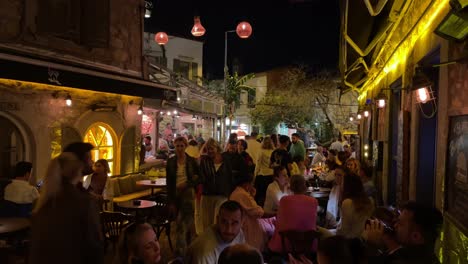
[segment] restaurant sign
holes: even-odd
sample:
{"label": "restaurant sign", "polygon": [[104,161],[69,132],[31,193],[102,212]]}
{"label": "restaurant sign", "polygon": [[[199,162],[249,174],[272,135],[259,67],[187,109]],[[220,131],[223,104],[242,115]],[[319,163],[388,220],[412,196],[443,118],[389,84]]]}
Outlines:
{"label": "restaurant sign", "polygon": [[0,111],[16,111],[20,110],[19,104],[15,102],[0,102]]}

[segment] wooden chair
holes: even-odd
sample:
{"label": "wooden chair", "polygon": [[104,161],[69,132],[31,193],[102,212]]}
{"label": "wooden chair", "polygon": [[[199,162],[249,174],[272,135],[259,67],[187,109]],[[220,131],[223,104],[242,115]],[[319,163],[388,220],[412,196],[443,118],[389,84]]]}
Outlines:
{"label": "wooden chair", "polygon": [[133,221],[133,216],[131,215],[120,212],[101,211],[100,214],[102,230],[105,238],[105,247],[107,250],[108,243],[111,242],[114,248],[116,248],[116,244],[123,229],[124,228]]}
{"label": "wooden chair", "polygon": [[171,223],[174,219],[170,217],[169,211],[167,203],[167,193],[157,193],[150,199],[156,202],[156,206],[151,208],[152,210],[148,221],[153,227],[156,233],[158,240],[159,240],[161,233],[165,231],[171,251],[173,251],[173,248],[170,235],[171,229]]}
{"label": "wooden chair", "polygon": [[302,231],[296,230],[288,230],[279,232],[281,238],[283,253],[286,257],[290,252],[294,256],[298,256],[302,254],[306,256],[311,256],[313,252],[312,253],[312,248],[315,240],[318,240],[320,237],[320,233],[315,230]]}

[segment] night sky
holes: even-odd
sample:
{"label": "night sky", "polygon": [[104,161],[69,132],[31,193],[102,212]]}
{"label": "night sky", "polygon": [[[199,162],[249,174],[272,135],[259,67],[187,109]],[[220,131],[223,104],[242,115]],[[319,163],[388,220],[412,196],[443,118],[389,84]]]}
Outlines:
{"label": "night sky", "polygon": [[[269,1],[259,0],[206,0],[202,1],[176,0],[153,0],[154,6],[152,17],[145,21],[145,30],[151,32],[164,31],[171,35],[204,41],[204,76],[210,79],[223,77],[224,51],[224,32],[228,30],[234,30],[239,22],[245,20],[252,24],[253,33],[249,39],[239,39],[236,33],[229,33],[228,44],[228,62],[230,66],[233,61],[238,61],[241,66],[241,73],[260,72],[283,66],[303,64],[311,66],[315,70],[327,69],[337,71],[338,64],[339,34],[340,19],[339,15],[338,0],[273,0]],[[199,38],[193,37],[190,32],[193,25],[193,17],[195,13],[199,15],[206,32],[204,36]]]}

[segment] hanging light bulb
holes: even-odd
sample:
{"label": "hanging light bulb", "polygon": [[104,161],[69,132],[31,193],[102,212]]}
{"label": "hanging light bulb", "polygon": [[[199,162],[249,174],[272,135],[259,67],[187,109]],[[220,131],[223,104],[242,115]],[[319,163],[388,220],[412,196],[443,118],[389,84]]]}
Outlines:
{"label": "hanging light bulb", "polygon": [[349,119],[351,122],[355,119],[351,116],[350,115]]}
{"label": "hanging light bulb", "polygon": [[175,115],[178,113],[177,110],[174,110],[173,113]]}
{"label": "hanging light bulb", "polygon": [[159,45],[164,45],[168,43],[168,35],[164,32],[159,32],[155,34],[155,42]]}
{"label": "hanging light bulb", "polygon": [[236,30],[237,35],[241,38],[249,38],[252,33],[252,27],[248,22],[242,21],[244,22],[240,22],[237,27]]}
{"label": "hanging light bulb", "polygon": [[423,103],[423,104],[429,101],[430,96],[427,87],[423,87],[416,90],[416,99],[418,103]]}
{"label": "hanging light bulb", "polygon": [[68,94],[65,101],[67,106],[69,107],[72,106],[72,99],[70,95]]}
{"label": "hanging light bulb", "polygon": [[357,118],[359,121],[362,117],[362,116],[359,112],[359,114],[357,114]]}
{"label": "hanging light bulb", "polygon": [[167,111],[167,115],[170,116],[171,114],[171,112],[169,111]]}
{"label": "hanging light bulb", "polygon": [[191,31],[192,35],[196,37],[200,37],[204,35],[206,31],[204,27],[202,25],[200,21],[200,17],[199,16],[195,16],[194,19],[194,25]]}
{"label": "hanging light bulb", "polygon": [[383,91],[381,91],[378,95],[376,99],[377,107],[380,108],[384,108],[386,106],[386,102],[388,98],[387,97]]}
{"label": "hanging light bulb", "polygon": [[365,117],[368,117],[369,115],[369,111],[367,110],[366,109],[363,113]]}
{"label": "hanging light bulb", "polygon": [[140,106],[137,112],[138,115],[142,115],[143,113],[143,108],[144,107]]}

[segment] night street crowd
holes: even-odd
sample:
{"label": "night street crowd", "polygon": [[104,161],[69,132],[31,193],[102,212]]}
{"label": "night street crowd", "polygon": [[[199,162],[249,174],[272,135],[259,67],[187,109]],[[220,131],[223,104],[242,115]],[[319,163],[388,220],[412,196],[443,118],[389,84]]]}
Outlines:
{"label": "night street crowd", "polygon": [[[362,165],[354,152],[355,144],[350,138],[337,137],[327,148],[319,144],[312,149],[301,134],[260,136],[255,132],[241,140],[234,132],[223,145],[212,138],[205,140],[184,133],[167,143],[166,178],[167,211],[175,229],[175,246],[173,252],[162,252],[155,229],[145,216],[128,222],[122,230],[116,247],[109,251],[99,214],[109,188],[109,165],[106,160],[92,161],[90,151],[95,147],[88,143],[77,142],[66,146],[59,156],[51,160],[39,190],[28,183],[33,164],[22,161],[15,166],[14,179],[4,189],[4,204],[10,206],[2,208],[2,214],[15,212],[16,216],[30,217],[32,223],[27,253],[28,263],[105,263],[105,254],[113,252],[112,262],[121,264],[146,263],[160,263],[162,259],[172,259],[169,263],[317,263],[321,264],[350,263],[440,263],[433,252],[442,224],[442,214],[436,209],[411,200],[397,207],[383,207],[382,195],[372,182],[373,168],[364,161]],[[151,137],[145,136],[142,160],[156,159],[162,153],[155,153]]]}

